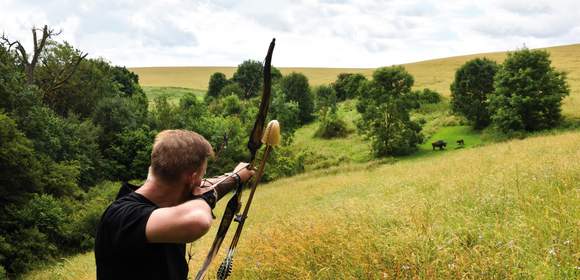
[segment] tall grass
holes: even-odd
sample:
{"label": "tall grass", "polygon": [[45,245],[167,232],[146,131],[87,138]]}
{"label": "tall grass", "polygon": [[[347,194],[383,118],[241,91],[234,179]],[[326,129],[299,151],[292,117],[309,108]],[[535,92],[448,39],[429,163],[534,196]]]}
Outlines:
{"label": "tall grass", "polygon": [[[580,148],[580,133],[569,133],[553,136],[543,136],[511,141],[447,153],[442,156],[403,161],[388,165],[370,165],[358,164],[317,171],[260,186],[238,247],[232,279],[578,279],[580,275]],[[86,262],[93,256],[85,255],[71,260],[61,266],[32,274],[28,279],[92,279],[95,269],[87,271]],[[192,274],[199,268],[215,234],[214,230],[193,245],[195,253],[191,266]],[[212,278],[223,255],[222,251],[210,272]]]}

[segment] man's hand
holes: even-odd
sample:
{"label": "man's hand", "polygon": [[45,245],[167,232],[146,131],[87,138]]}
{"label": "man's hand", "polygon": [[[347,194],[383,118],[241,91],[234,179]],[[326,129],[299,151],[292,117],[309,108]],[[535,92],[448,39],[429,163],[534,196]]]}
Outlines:
{"label": "man's hand", "polygon": [[254,174],[255,176],[255,172],[253,169],[249,169],[249,163],[240,162],[236,167],[233,172],[238,174],[240,177],[242,183],[244,183],[248,181]]}

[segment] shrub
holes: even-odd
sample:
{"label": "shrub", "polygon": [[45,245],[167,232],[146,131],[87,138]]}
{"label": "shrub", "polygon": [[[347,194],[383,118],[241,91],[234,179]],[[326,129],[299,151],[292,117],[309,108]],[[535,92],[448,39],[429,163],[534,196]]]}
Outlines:
{"label": "shrub", "polygon": [[245,93],[241,86],[240,85],[236,83],[232,83],[223,87],[220,92],[219,95],[220,98],[226,97],[231,95],[235,95],[239,97],[240,98],[244,98]]}
{"label": "shrub", "polygon": [[337,96],[335,91],[332,87],[323,85],[316,88],[315,92],[316,100],[316,109],[320,118],[322,119],[326,117],[327,114],[332,113],[336,113],[337,109]]}
{"label": "shrub", "polygon": [[527,131],[535,131],[555,127],[561,120],[561,105],[563,98],[569,94],[569,87],[566,81],[566,74],[552,68],[548,51],[523,49],[509,54],[495,77],[495,92],[489,97],[489,106],[492,122],[501,130],[505,132],[522,130]]}
{"label": "shrub", "polygon": [[417,90],[417,93],[419,102],[423,104],[433,104],[438,103],[441,101],[441,97],[439,93],[433,90],[426,88],[418,92]]}
{"label": "shrub", "polygon": [[261,62],[252,60],[246,60],[239,65],[236,71],[233,76],[233,81],[237,83],[241,87],[242,91],[242,95],[239,97],[243,99],[248,99],[257,96],[261,88],[262,84],[263,66]]}
{"label": "shrub", "polygon": [[319,127],[315,133],[315,137],[327,138],[325,139],[340,137],[346,137],[348,134],[348,130],[346,122],[335,112],[328,114],[325,118],[321,119]]}
{"label": "shrub", "polygon": [[281,90],[284,92],[289,101],[294,101],[298,103],[299,109],[299,117],[301,124],[307,123],[313,120],[314,106],[314,97],[310,89],[307,77],[300,73],[293,73],[283,77],[280,83]]}
{"label": "shrub", "polygon": [[490,115],[487,108],[488,96],[494,92],[494,77],[498,69],[497,63],[485,58],[477,58],[467,62],[458,69],[455,74],[455,81],[450,85],[451,93],[451,102],[452,110],[456,113],[465,116],[472,124],[476,128],[480,129],[486,127],[490,122]]}
{"label": "shrub", "polygon": [[228,83],[228,81],[225,75],[225,74],[218,72],[212,74],[209,81],[208,90],[205,96],[205,100],[218,98],[221,91]]}
{"label": "shrub", "polygon": [[365,84],[361,90],[361,95],[356,108],[361,115],[361,119],[358,123],[359,132],[372,141],[372,148],[376,156],[387,156],[406,155],[416,150],[417,144],[422,143],[421,126],[410,119],[410,111],[416,107],[417,103],[412,94],[411,89],[414,81],[412,76],[401,66],[388,67],[378,68],[373,74],[373,80]]}
{"label": "shrub", "polygon": [[347,73],[342,73],[337,76],[337,80],[333,83],[332,82],[332,87],[336,92],[337,97],[339,101],[343,101],[349,99],[357,97],[360,88],[364,83],[367,80],[365,76],[361,74]]}

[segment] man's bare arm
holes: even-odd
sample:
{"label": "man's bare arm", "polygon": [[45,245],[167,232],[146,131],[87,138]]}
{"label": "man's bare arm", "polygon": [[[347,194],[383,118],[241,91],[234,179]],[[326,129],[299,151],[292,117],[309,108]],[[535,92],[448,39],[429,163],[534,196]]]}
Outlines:
{"label": "man's bare arm", "polygon": [[148,242],[155,243],[187,243],[198,239],[204,235],[210,229],[212,221],[211,209],[205,201],[200,199],[194,199],[173,207],[160,208],[153,211],[146,225],[146,235]]}

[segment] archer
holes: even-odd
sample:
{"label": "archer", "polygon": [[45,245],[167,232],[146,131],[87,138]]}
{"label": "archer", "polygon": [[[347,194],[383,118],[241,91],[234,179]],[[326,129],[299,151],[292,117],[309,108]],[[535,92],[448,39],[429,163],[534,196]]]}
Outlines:
{"label": "archer", "polygon": [[97,270],[97,279],[187,279],[188,267],[185,257],[185,244],[198,239],[207,233],[212,223],[212,211],[217,201],[230,191],[251,178],[254,174],[254,170],[249,169],[247,163],[239,163],[232,174],[204,180],[208,158],[214,155],[212,147],[204,137],[192,131],[180,130],[164,130],[156,136],[151,155],[151,164],[146,182],[139,187],[126,183],[122,186],[115,201],[106,209],[101,218],[95,242],[95,254]]}

